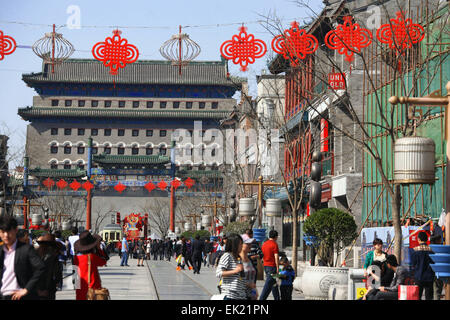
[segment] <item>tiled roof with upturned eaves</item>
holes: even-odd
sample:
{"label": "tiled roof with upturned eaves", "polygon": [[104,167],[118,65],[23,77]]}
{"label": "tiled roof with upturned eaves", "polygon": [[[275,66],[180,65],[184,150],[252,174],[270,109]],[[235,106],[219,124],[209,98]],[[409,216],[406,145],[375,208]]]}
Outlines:
{"label": "tiled roof with upturned eaves", "polygon": [[46,169],[37,168],[33,169],[29,169],[29,175],[37,177],[51,177],[72,178],[77,178],[86,176],[86,170],[78,169]]}
{"label": "tiled roof with upturned eaves", "polygon": [[141,119],[141,120],[158,118],[159,119],[177,118],[186,119],[223,119],[227,117],[230,111],[218,110],[150,110],[146,109],[140,110],[114,109],[93,109],[71,108],[39,107],[27,107],[25,108],[18,108],[18,114],[25,120],[40,118],[57,117],[68,118],[72,117],[79,118],[104,118],[137,119]]}
{"label": "tiled roof with upturned eaves", "polygon": [[43,64],[43,71],[39,73],[23,74],[22,78],[29,85],[34,82],[83,83],[105,83],[128,84],[134,84],[187,85],[211,85],[236,86],[236,81],[240,82],[244,79],[229,79],[228,73],[227,61],[194,61],[183,67],[181,76],[177,66],[173,66],[170,61],[158,60],[139,60],[119,70],[118,74],[114,76],[109,73],[109,69],[104,66],[103,63],[93,59],[69,59],[64,62],[55,66],[53,74],[50,66]]}
{"label": "tiled roof with upturned eaves", "polygon": [[166,156],[158,155],[113,155],[101,154],[99,155],[93,155],[93,162],[104,164],[143,164],[141,165],[148,164],[165,164],[170,163],[170,158]]}

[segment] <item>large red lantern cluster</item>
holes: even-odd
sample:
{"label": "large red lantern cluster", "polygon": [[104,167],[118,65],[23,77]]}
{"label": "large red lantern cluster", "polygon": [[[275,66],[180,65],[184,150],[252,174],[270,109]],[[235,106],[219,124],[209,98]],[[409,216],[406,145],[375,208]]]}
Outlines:
{"label": "large red lantern cluster", "polygon": [[104,42],[99,42],[94,45],[92,52],[94,58],[102,62],[105,67],[110,68],[110,73],[113,75],[117,75],[119,68],[125,68],[126,65],[135,62],[139,56],[139,52],[136,46],[128,43],[127,39],[121,37],[121,30],[113,30],[114,37],[107,37]]}
{"label": "large red lantern cluster", "polygon": [[0,31],[0,60],[3,60],[5,55],[9,55],[13,53],[17,47],[15,39],[10,36],[4,35],[3,31],[1,29]]}
{"label": "large red lantern cluster", "polygon": [[240,71],[247,71],[247,66],[254,63],[256,59],[264,56],[267,51],[266,44],[262,40],[258,39],[257,40],[253,34],[247,34],[246,29],[243,25],[239,30],[241,32],[237,35],[233,35],[232,39],[224,42],[220,48],[221,55],[225,58],[232,61],[234,64],[238,64],[241,66]]}
{"label": "large red lantern cluster", "polygon": [[291,29],[286,29],[282,35],[277,35],[272,41],[272,49],[277,53],[282,54],[284,58],[290,60],[290,62],[293,67],[298,66],[301,60],[305,59],[307,55],[314,53],[318,48],[318,42],[317,38],[312,35],[308,34],[304,29],[301,29],[295,20],[291,25]]}
{"label": "large red lantern cluster", "polygon": [[344,23],[337,26],[335,30],[332,30],[327,33],[325,37],[325,43],[330,49],[337,50],[339,54],[345,54],[347,62],[352,62],[354,58],[354,53],[358,53],[361,52],[361,49],[368,46],[372,43],[372,36],[371,32],[367,29],[361,28],[359,24],[352,22],[353,17],[347,15],[344,19]]}

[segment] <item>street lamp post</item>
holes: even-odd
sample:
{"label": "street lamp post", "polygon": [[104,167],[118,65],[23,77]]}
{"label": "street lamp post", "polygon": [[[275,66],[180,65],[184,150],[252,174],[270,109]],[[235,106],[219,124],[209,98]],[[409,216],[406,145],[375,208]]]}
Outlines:
{"label": "street lamp post", "polygon": [[258,181],[248,182],[240,182],[236,183],[239,185],[250,186],[258,186],[258,205],[259,209],[258,216],[258,221],[260,228],[262,225],[262,211],[263,201],[264,187],[275,186],[284,186],[285,184],[281,182],[282,183],[268,182],[264,182],[262,176],[259,176]]}
{"label": "street lamp post", "polygon": [[217,216],[217,210],[218,208],[225,209],[229,207],[227,206],[221,205],[217,203],[217,200],[215,200],[213,204],[207,205],[201,205],[202,208],[212,208],[213,210],[213,216],[211,228],[212,228],[211,231],[214,231],[214,235],[216,235],[217,232],[216,223],[215,221]]}
{"label": "street lamp post", "polygon": [[[445,244],[450,246],[450,138],[450,81],[446,83],[447,96],[434,96],[434,95],[422,97],[401,97],[393,96],[388,100],[392,105],[403,104],[426,107],[432,107],[441,106],[445,107],[445,128],[446,150],[446,156],[447,160],[446,165],[446,208],[445,231]],[[445,299],[450,301],[450,284],[446,284]]]}

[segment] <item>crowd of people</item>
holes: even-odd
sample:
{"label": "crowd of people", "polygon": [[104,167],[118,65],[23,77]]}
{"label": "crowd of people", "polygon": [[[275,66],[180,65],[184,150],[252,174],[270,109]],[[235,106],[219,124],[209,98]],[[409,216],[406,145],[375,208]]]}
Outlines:
{"label": "crowd of people", "polygon": [[[216,268],[216,274],[220,279],[218,288],[226,299],[265,300],[271,291],[276,301],[280,299],[280,290],[282,300],[292,299],[292,284],[295,274],[286,257],[280,258],[276,241],[278,234],[272,229],[269,240],[261,247],[253,237],[253,232],[250,228],[242,235],[233,234],[217,239],[201,239],[199,235],[192,239],[187,239],[183,236],[175,240],[162,239],[128,241],[125,236],[117,247],[107,246],[99,235],[93,234],[87,230],[80,233],[76,227],[72,228],[71,234],[67,239],[63,239],[60,230],[53,233],[46,232],[32,240],[27,230],[18,229],[16,218],[4,216],[0,218],[0,235],[2,242],[0,246],[0,300],[55,300],[57,290],[61,290],[63,285],[63,269],[68,261],[77,269],[73,282],[76,289],[76,300],[86,300],[89,289],[101,289],[101,281],[98,268],[106,265],[110,254],[117,249],[121,259],[120,266],[128,266],[128,258],[135,259],[138,266],[144,266],[144,260],[164,260],[169,261],[174,257],[177,262],[177,270],[188,268],[195,274],[200,274],[202,267]],[[256,284],[259,260],[263,262],[267,280],[261,295],[257,293]],[[281,285],[277,286],[277,278],[281,278]]]}
{"label": "crowd of people", "polygon": [[[432,251],[428,244],[428,234],[424,231],[418,232],[418,241],[419,245],[414,248],[410,258],[410,268],[399,264],[395,255],[390,255],[382,250],[383,246],[383,241],[378,238],[374,239],[373,244],[373,250],[367,253],[364,265],[364,275],[367,279],[367,290],[361,300],[398,300],[399,292],[399,286],[404,285],[414,285],[418,286],[417,298],[421,300],[425,292],[425,300],[440,300],[440,296],[443,288],[443,281],[437,278],[430,265],[434,263],[430,257]],[[442,237],[433,236],[429,238],[431,243],[442,244]]]}
{"label": "crowd of people", "polygon": [[[269,232],[269,239],[263,242],[262,247],[253,237],[253,230],[247,229],[244,234],[230,234],[219,239],[203,239],[197,236],[193,239],[187,239],[182,236],[174,240],[168,239],[138,240],[130,241],[124,237],[117,248],[121,259],[120,266],[128,266],[128,258],[135,259],[138,266],[144,266],[144,260],[161,260],[170,261],[173,257],[177,263],[177,270],[193,270],[193,274],[200,274],[202,267],[215,268],[215,273],[219,280],[218,288],[222,299],[229,300],[266,300],[271,292],[275,300],[291,300],[295,273],[286,256],[280,254],[277,242],[278,234],[274,229]],[[32,240],[27,230],[18,229],[17,222],[13,217],[0,217],[0,300],[7,300],[55,300],[57,290],[62,289],[64,265],[69,261],[77,267],[78,281],[76,287],[76,300],[85,300],[89,288],[101,289],[101,282],[98,267],[105,266],[114,247],[107,247],[100,236],[87,231],[79,233],[76,227],[72,229],[72,234],[64,241],[59,230],[53,233],[44,233]],[[366,255],[364,267],[364,275],[367,280],[367,291],[361,300],[398,300],[399,286],[414,284],[418,286],[418,295],[419,299],[424,295],[426,300],[439,300],[443,285],[442,280],[438,279],[431,268],[432,261],[430,257],[432,252],[428,244],[428,234],[422,230],[418,235],[418,245],[410,256],[410,268],[398,264],[396,256],[383,251],[383,241],[377,238],[373,242],[373,250]],[[263,280],[263,271],[265,275],[265,282],[261,294],[257,292],[256,283],[257,279]],[[441,239],[432,238],[431,243],[441,243]]]}
{"label": "crowd of people", "polygon": [[76,300],[86,300],[88,288],[99,289],[101,284],[98,267],[106,264],[109,257],[106,252],[106,248],[100,236],[91,234],[88,230],[78,234],[78,229],[74,228],[70,237],[64,242],[60,230],[53,233],[46,232],[32,240],[27,230],[19,229],[15,217],[3,216],[0,219],[0,236],[1,240],[0,251],[0,300],[55,300],[57,290],[61,290],[63,285],[63,268],[69,259],[78,270],[77,274],[79,280],[76,286]]}

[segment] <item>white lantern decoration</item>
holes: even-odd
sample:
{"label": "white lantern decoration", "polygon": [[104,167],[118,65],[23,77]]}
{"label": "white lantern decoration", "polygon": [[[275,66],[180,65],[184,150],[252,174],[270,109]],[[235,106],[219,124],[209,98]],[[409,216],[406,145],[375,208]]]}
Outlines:
{"label": "white lantern decoration", "polygon": [[255,200],[252,198],[241,198],[239,201],[239,215],[242,216],[254,216],[255,214]]}
{"label": "white lantern decoration", "polygon": [[281,211],[282,213],[281,204],[281,200],[279,199],[267,199],[266,202],[266,216],[271,217],[281,217]]}
{"label": "white lantern decoration", "polygon": [[394,177],[395,183],[402,184],[434,184],[435,180],[435,143],[432,139],[424,137],[406,137],[398,139],[395,143],[394,150],[395,163],[394,164]]}

